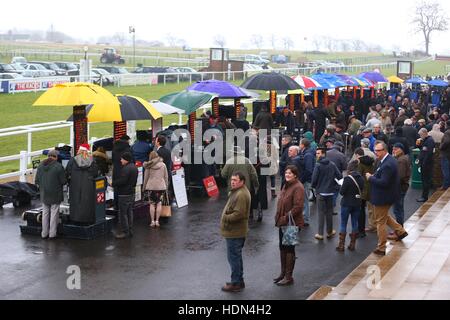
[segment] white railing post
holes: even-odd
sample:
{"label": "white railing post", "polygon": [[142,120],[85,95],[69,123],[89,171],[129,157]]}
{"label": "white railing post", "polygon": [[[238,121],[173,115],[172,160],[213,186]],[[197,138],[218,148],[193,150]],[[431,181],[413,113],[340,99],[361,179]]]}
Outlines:
{"label": "white railing post", "polygon": [[[27,152],[30,153],[32,152],[32,132],[28,132],[28,142],[27,146],[28,144]],[[28,157],[27,165],[31,164],[31,157]]]}
{"label": "white railing post", "polygon": [[27,164],[28,153],[25,151],[21,151],[20,154],[20,182],[26,182],[26,178]]}

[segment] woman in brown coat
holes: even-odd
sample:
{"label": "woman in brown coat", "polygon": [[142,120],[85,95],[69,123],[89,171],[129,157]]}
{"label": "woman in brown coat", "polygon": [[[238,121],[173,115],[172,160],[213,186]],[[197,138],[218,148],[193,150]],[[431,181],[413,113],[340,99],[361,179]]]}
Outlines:
{"label": "woman in brown coat", "polygon": [[159,218],[161,213],[162,207],[162,199],[168,187],[168,174],[167,169],[164,163],[162,158],[153,150],[149,155],[150,161],[144,163],[145,172],[144,175],[144,190],[149,193],[150,205],[149,203],[150,210],[150,214],[151,222],[150,227],[159,227]]}
{"label": "woman in brown coat", "polygon": [[285,174],[286,182],[281,192],[279,197],[275,219],[275,226],[279,228],[279,246],[280,250],[281,272],[279,276],[272,280],[278,285],[282,286],[293,285],[293,280],[292,275],[295,264],[295,246],[290,246],[282,245],[282,239],[283,235],[281,226],[287,226],[289,222],[289,211],[292,215],[296,226],[303,227],[304,223],[303,218],[304,194],[304,188],[301,182],[298,180],[299,174],[298,170],[296,166],[289,165],[286,169]]}

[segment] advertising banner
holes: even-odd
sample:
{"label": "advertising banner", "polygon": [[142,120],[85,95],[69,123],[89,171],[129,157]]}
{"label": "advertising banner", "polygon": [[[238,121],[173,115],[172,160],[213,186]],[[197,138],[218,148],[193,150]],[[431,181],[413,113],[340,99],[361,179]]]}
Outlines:
{"label": "advertising banner", "polygon": [[39,79],[15,80],[9,81],[9,93],[22,92],[44,91],[52,87],[57,84],[63,83],[70,82],[70,78],[66,77],[62,78],[60,76],[57,80]]}

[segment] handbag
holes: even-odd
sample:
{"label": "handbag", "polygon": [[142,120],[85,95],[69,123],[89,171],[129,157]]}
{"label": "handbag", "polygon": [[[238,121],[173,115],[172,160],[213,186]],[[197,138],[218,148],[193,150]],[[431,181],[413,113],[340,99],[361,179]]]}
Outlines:
{"label": "handbag", "polygon": [[171,217],[171,207],[168,194],[168,191],[165,191],[163,196],[162,203],[161,212],[160,217]]}
{"label": "handbag", "polygon": [[283,235],[282,240],[282,245],[289,246],[294,246],[298,244],[299,242],[297,237],[299,229],[295,224],[291,213],[290,211],[288,215],[289,217],[288,226],[283,226],[281,227]]}
{"label": "handbag", "polygon": [[349,174],[348,177],[350,177],[352,179],[358,190],[359,194],[355,195],[356,200],[357,199],[361,199],[362,195],[361,189],[360,188],[357,182],[354,178],[354,177]]}

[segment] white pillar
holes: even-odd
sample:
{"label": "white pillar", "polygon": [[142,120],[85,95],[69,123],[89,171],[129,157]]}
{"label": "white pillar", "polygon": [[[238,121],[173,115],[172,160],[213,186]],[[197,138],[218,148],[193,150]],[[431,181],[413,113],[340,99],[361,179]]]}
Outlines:
{"label": "white pillar", "polygon": [[[32,133],[30,132],[28,132],[28,146],[27,150],[29,154],[30,153],[32,152]],[[28,157],[28,159],[27,164],[30,165],[31,163],[31,157]]]}
{"label": "white pillar", "polygon": [[27,164],[28,153],[25,151],[21,151],[20,154],[20,182],[26,182],[26,178]]}

